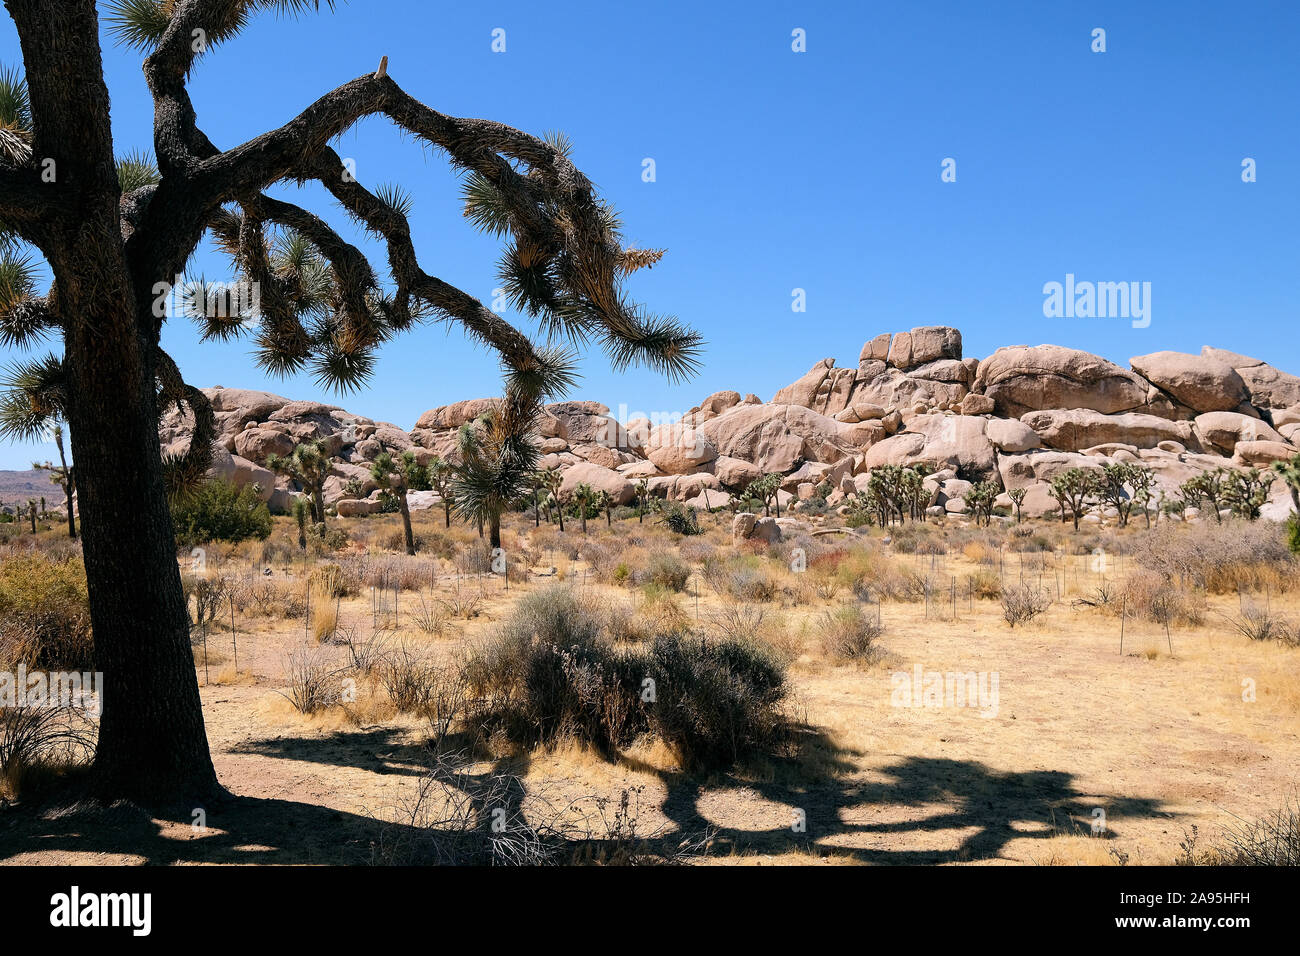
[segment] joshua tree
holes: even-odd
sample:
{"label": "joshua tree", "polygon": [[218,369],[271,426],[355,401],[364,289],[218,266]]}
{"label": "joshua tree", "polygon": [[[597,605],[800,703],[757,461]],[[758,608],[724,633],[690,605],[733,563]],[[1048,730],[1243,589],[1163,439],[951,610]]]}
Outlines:
{"label": "joshua tree", "polygon": [[643,478],[636,482],[634,486],[634,492],[637,504],[638,523],[643,523],[644,514],[646,509],[646,502],[649,491],[648,480]]}
{"label": "joshua tree", "polygon": [[[1132,501],[1141,507],[1145,525],[1149,529],[1151,525],[1150,505],[1156,498],[1154,471],[1148,467],[1136,464],[1129,464],[1128,482],[1133,492]],[[1156,518],[1158,524],[1160,509],[1157,505]]]}
{"label": "joshua tree", "polygon": [[1026,489],[1022,487],[1010,489],[1006,492],[1014,508],[1017,524],[1021,523],[1022,519],[1022,514],[1021,510],[1023,502],[1026,496]]}
{"label": "joshua tree", "polygon": [[[55,465],[51,462],[33,463],[34,469],[50,472],[50,481],[61,488],[64,494],[69,537],[75,540],[77,536],[75,518],[73,507],[73,497],[75,490],[73,469],[67,464],[64,445],[64,434],[62,426],[56,423],[50,427],[50,433],[59,455],[59,464]],[[0,418],[4,413],[4,408],[0,406]],[[42,510],[44,510],[44,499],[42,499]],[[5,430],[0,426],[0,433]]]}
{"label": "joshua tree", "polygon": [[776,505],[777,517],[780,517],[779,506],[779,494],[782,478],[779,473],[768,473],[750,483],[745,490],[745,497],[751,497],[763,502],[765,515],[770,516],[773,502]]}
{"label": "joshua tree", "polygon": [[588,511],[591,505],[596,499],[596,491],[587,483],[579,483],[573,488],[572,497],[576,505],[581,521],[581,529],[583,534],[587,534],[587,523]]}
{"label": "joshua tree", "polygon": [[595,505],[598,511],[603,511],[607,519],[607,527],[612,528],[612,510],[614,506],[614,499],[607,491],[602,490],[597,493],[595,501]]}
{"label": "joshua tree", "polygon": [[1128,488],[1135,480],[1136,466],[1125,462],[1113,462],[1102,465],[1100,473],[1095,476],[1095,492],[1101,502],[1109,504],[1116,509],[1119,527],[1126,527],[1135,500],[1130,494]]}
{"label": "joshua tree", "polygon": [[986,527],[990,524],[994,502],[1000,490],[998,485],[988,481],[981,481],[972,485],[965,495],[965,501],[974,516],[977,526],[982,522]]}
{"label": "joshua tree", "polygon": [[1224,488],[1224,499],[1228,504],[1234,516],[1255,520],[1259,518],[1262,506],[1266,503],[1275,479],[1271,472],[1263,472],[1258,468],[1252,467],[1241,471],[1232,471],[1226,476]]}
{"label": "joshua tree", "polygon": [[405,549],[408,555],[414,555],[416,551],[408,500],[408,492],[410,488],[427,480],[426,470],[419,465],[414,452],[407,450],[396,460],[389,451],[382,452],[372,461],[371,476],[382,487],[390,489],[397,500],[403,523]]}
{"label": "joshua tree", "polygon": [[297,527],[299,548],[305,551],[307,546],[307,532],[311,511],[307,499],[301,496],[296,496],[293,501],[292,512]]}
{"label": "joshua tree", "polygon": [[325,521],[325,509],[323,487],[331,465],[330,459],[320,442],[305,442],[296,446],[289,456],[271,455],[267,457],[266,464],[269,469],[296,481],[310,497],[314,521],[322,525]]}
{"label": "joshua tree", "polygon": [[35,499],[29,499],[27,503],[27,511],[30,522],[31,532],[34,536],[37,532],[37,503]]}
{"label": "joshua tree", "polygon": [[436,455],[431,458],[426,467],[431,488],[439,495],[444,511],[445,527],[450,528],[450,519],[453,506],[452,491],[455,479],[453,465]]}
{"label": "joshua tree", "polygon": [[[144,56],[145,84],[153,100],[155,157],[116,161],[95,0],[5,0],[19,37],[26,71],[5,70],[0,102],[0,228],[10,264],[39,251],[54,278],[49,291],[39,296],[31,268],[0,297],[0,343],[27,347],[48,334],[61,339],[61,353],[23,366],[36,377],[25,395],[36,415],[49,408],[68,423],[72,440],[97,667],[106,677],[92,785],[101,796],[210,794],[217,786],[205,735],[166,491],[199,481],[209,467],[216,422],[209,402],[160,347],[174,282],[207,232],[232,257],[243,292],[256,291],[258,306],[205,310],[201,328],[206,339],[252,335],[262,367],[275,374],[309,370],[327,387],[355,387],[367,380],[382,342],[427,318],[455,322],[501,357],[510,387],[534,391],[568,367],[567,354],[536,350],[520,332],[475,299],[425,271],[413,246],[404,197],[397,189],[371,191],[329,145],[365,117],[384,116],[421,144],[438,147],[467,178],[467,213],[507,243],[501,271],[511,301],[552,330],[604,345],[619,369],[638,361],[673,376],[694,370],[699,339],[674,321],[644,315],[618,288],[626,273],[658,261],[660,251],[623,249],[615,216],[569,159],[564,143],[546,142],[491,121],[450,117],[418,102],[387,74],[386,64],[327,93],[284,126],[222,150],[202,130],[187,88],[188,78],[263,11],[300,12],[333,4],[316,0],[105,0],[107,33]],[[285,182],[318,184],[385,246],[392,280],[383,284],[361,250],[313,212],[267,192]],[[162,458],[158,418],[170,406],[192,411],[194,427],[187,449]],[[272,261],[278,230],[326,265],[305,275],[284,272]],[[206,305],[214,299],[205,285],[197,296]]]}
{"label": "joshua tree", "polygon": [[1097,494],[1098,482],[1094,471],[1075,467],[1066,470],[1051,480],[1049,485],[1051,493],[1061,507],[1063,518],[1067,511],[1073,519],[1074,530],[1078,530],[1080,520],[1093,504],[1092,498]]}
{"label": "joshua tree", "polygon": [[553,505],[557,517],[559,530],[564,532],[564,497],[561,490],[563,481],[563,477],[557,469],[543,472],[544,484],[548,491],[549,503]]}
{"label": "joshua tree", "polygon": [[1300,514],[1300,453],[1285,462],[1280,461],[1272,463],[1272,469],[1284,482],[1290,495],[1294,510]]}
{"label": "joshua tree", "polygon": [[1209,505],[1217,522],[1221,523],[1220,503],[1225,500],[1225,479],[1228,473],[1224,467],[1205,471],[1184,483],[1184,488],[1198,496],[1197,501],[1203,500]]}
{"label": "joshua tree", "polygon": [[535,528],[540,528],[541,493],[547,486],[546,471],[534,471],[528,478],[528,488],[531,492],[534,508]]}

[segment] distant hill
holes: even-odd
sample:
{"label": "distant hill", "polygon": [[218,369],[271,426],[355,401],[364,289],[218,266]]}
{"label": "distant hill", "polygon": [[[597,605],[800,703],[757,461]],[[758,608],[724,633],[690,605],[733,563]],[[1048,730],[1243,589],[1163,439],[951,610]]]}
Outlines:
{"label": "distant hill", "polygon": [[48,472],[31,469],[20,471],[0,471],[0,504],[12,508],[20,504],[25,505],[28,499],[44,497],[50,510],[63,504],[63,493],[61,489],[50,482]]}

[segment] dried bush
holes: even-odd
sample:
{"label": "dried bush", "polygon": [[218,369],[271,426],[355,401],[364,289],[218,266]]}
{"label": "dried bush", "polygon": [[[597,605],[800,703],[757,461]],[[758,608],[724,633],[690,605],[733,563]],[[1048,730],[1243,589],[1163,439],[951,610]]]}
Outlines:
{"label": "dried bush", "polygon": [[1010,627],[1025,623],[1046,611],[1051,602],[1050,594],[1045,590],[1029,584],[1021,584],[1005,588],[1001,596],[1003,615]]}
{"label": "dried bush", "polygon": [[832,660],[867,662],[875,660],[879,652],[875,644],[883,631],[874,614],[868,614],[859,606],[855,604],[845,606],[826,613],[819,618],[816,628],[822,651]]}
{"label": "dried bush", "polygon": [[96,724],[79,708],[60,706],[0,706],[0,788],[11,798],[16,798],[24,789],[34,774],[56,770],[70,766],[88,763],[94,752]]}

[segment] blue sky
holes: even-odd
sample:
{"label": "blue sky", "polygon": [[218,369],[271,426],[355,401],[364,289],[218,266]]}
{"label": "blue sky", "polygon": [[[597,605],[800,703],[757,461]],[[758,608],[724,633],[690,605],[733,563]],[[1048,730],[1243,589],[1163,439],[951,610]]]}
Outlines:
{"label": "blue sky", "polygon": [[[389,60],[389,73],[416,97],[444,113],[493,118],[537,134],[561,128],[575,141],[575,161],[623,213],[629,241],[670,250],[663,262],[628,286],[638,300],[693,324],[707,339],[701,375],[676,387],[647,372],[613,374],[598,351],[587,354],[576,396],[648,412],[684,411],[715,390],[730,388],[767,398],[825,356],[851,366],[867,337],[918,325],[951,324],[963,330],[966,355],[984,356],[1001,345],[1049,342],[1083,348],[1117,360],[1160,349],[1231,348],[1300,373],[1296,280],[1300,246],[1299,4],[1292,2],[1007,2],[849,3],[521,2],[456,4],[351,0],[334,13],[289,20],[264,17],[200,65],[190,86],[201,125],[218,146],[230,146],[284,122],[325,91]],[[374,383],[361,394],[335,398],[304,379],[271,380],[254,367],[246,344],[200,345],[191,327],[174,322],[163,341],[192,384],[258,387],[296,398],[320,398],[407,428],[429,407],[497,392],[496,362],[453,329],[438,324],[411,332],[386,347]],[[471,230],[460,215],[456,181],[441,158],[394,134],[384,120],[367,120],[338,144],[366,185],[400,182],[415,196],[414,236],[425,270],[487,301],[495,285],[496,243]],[[1044,318],[1042,287],[1069,273],[1081,280],[1151,282],[1151,324],[1139,330],[1123,318]],[[104,41],[118,150],[150,146],[151,111],[137,55]],[[46,448],[0,445],[0,468],[24,468]],[[20,60],[12,22],[0,18],[0,63]],[[348,222],[314,189],[297,196],[345,230]],[[201,251],[194,270],[217,278],[221,261]],[[1240,180],[1244,157],[1257,161],[1258,182]],[[941,161],[956,159],[957,182],[941,182]],[[1092,53],[1092,30],[1106,29],[1106,53]],[[794,288],[806,289],[807,312],[790,310]],[[506,53],[491,52],[492,30],[506,30]],[[807,52],[790,50],[795,28],[806,30]],[[656,161],[656,182],[641,181],[646,157]]]}

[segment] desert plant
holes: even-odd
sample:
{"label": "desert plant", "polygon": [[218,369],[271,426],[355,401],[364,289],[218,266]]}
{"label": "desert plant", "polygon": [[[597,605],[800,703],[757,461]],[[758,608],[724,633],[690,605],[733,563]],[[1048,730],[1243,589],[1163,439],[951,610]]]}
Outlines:
{"label": "desert plant", "polygon": [[407,449],[397,459],[388,451],[381,452],[372,462],[371,477],[383,487],[388,488],[397,500],[403,526],[405,550],[408,555],[415,555],[416,549],[408,501],[408,491],[416,485],[430,482],[428,467],[419,465],[414,452]]}
{"label": "desert plant", "polygon": [[8,558],[0,563],[0,666],[15,667],[19,664],[47,669],[66,668],[84,669],[91,666],[93,656],[91,619],[86,578],[79,560],[57,561],[39,553]]}
{"label": "desert plant", "polygon": [[177,497],[172,504],[172,518],[179,541],[185,544],[195,544],[218,540],[236,542],[251,538],[263,540],[269,537],[273,526],[269,510],[250,486],[239,486],[220,478],[207,481],[189,493]]}
{"label": "desert plant", "polygon": [[847,660],[865,662],[873,660],[877,653],[876,642],[883,630],[875,615],[866,613],[858,604],[850,604],[825,613],[817,621],[816,630],[823,652],[833,660]]}
{"label": "desert plant", "polygon": [[311,502],[314,521],[318,524],[324,524],[326,519],[323,491],[324,482],[329,473],[331,462],[320,441],[299,443],[288,456],[272,454],[267,457],[266,465],[270,470],[296,481],[308,495]]}
{"label": "desert plant", "polygon": [[1004,588],[1001,597],[1003,616],[1010,627],[1025,623],[1046,611],[1051,602],[1047,591],[1029,583]]}
{"label": "desert plant", "polygon": [[1022,519],[1021,509],[1027,492],[1025,487],[1009,489],[1006,493],[1013,506],[1015,514],[1016,522],[1020,523]]}

